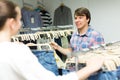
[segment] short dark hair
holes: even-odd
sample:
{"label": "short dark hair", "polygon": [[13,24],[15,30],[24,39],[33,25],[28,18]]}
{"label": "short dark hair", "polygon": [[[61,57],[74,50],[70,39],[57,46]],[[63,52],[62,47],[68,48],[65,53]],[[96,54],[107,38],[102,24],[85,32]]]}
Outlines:
{"label": "short dark hair", "polygon": [[0,0],[0,30],[1,30],[5,23],[8,18],[12,18],[16,19],[17,13],[15,9],[17,6],[17,5],[12,2],[8,0]]}
{"label": "short dark hair", "polygon": [[81,8],[76,9],[74,15],[75,16],[76,15],[77,16],[81,16],[85,15],[87,19],[89,19],[88,25],[90,23],[91,17],[90,11],[86,8],[85,7],[81,7]]}

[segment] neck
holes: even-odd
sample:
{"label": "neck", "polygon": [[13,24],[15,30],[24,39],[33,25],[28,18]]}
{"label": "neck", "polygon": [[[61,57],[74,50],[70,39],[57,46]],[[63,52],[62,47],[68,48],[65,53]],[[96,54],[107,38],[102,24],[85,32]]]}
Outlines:
{"label": "neck", "polygon": [[11,39],[11,36],[10,35],[6,33],[1,31],[0,34],[0,42],[4,42],[9,41],[10,43]]}

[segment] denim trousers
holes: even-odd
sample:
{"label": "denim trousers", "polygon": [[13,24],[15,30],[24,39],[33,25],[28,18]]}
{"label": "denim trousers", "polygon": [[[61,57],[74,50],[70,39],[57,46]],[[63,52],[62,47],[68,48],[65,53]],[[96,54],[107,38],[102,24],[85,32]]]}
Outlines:
{"label": "denim trousers", "polygon": [[119,80],[120,80],[120,65],[117,69],[117,76]]}
{"label": "denim trousers", "polygon": [[[62,46],[61,39],[59,36],[58,38],[54,38],[54,40],[58,45]],[[60,51],[56,50],[55,50],[58,56],[62,59],[62,53]]]}
{"label": "denim trousers", "polygon": [[100,71],[102,72],[98,72],[92,75],[87,79],[89,80],[118,80],[117,76],[116,71]]}
{"label": "denim trousers", "polygon": [[48,70],[53,72],[55,75],[59,75],[59,73],[56,61],[54,55],[54,51],[50,50],[48,51],[42,50],[44,51],[40,50],[32,50],[33,54],[37,57],[40,63],[41,64]]}
{"label": "denim trousers", "polygon": [[[99,71],[91,75],[90,77],[89,76],[87,80],[120,80],[120,67],[116,70],[115,71]],[[75,66],[75,64],[74,65],[73,64],[72,65],[69,64],[67,65],[67,69],[62,70],[62,74],[68,74],[69,72],[72,72],[75,71],[75,69],[74,66]],[[80,64],[78,65],[79,70],[82,69],[85,66],[85,64]],[[71,67],[73,67],[71,68]],[[73,68],[73,69],[72,68]]]}

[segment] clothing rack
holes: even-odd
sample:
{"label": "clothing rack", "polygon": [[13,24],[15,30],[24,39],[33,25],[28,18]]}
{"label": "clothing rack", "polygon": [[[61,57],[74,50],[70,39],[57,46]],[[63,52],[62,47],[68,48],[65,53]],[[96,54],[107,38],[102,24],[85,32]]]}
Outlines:
{"label": "clothing rack", "polygon": [[[73,29],[73,25],[66,25],[62,26],[54,26],[44,27],[32,28],[28,27],[30,28],[21,28],[19,32],[20,34],[21,32],[30,33],[32,32],[33,29],[33,31],[36,30],[38,30],[35,32],[42,31],[54,31],[58,30],[57,31],[61,30],[65,30],[69,29],[67,30]],[[24,34],[25,33],[23,33],[23,34]]]}
{"label": "clothing rack", "polygon": [[[119,54],[120,50],[120,41],[116,41],[118,42],[113,42],[105,44],[98,46],[94,46],[88,49],[85,49],[82,51],[70,53],[66,56],[68,56],[68,58],[66,62],[66,63],[70,62],[68,63],[75,63],[76,65],[76,70],[79,70],[77,69],[78,65],[77,67],[78,63],[77,64],[78,57],[79,59],[81,62],[81,63],[85,63],[87,59],[91,58],[89,57],[100,56],[105,56],[106,58],[106,60],[104,65],[104,67],[105,65],[104,70],[115,70],[119,65],[120,67],[120,52]],[[42,31],[31,34],[20,34],[12,37],[12,40],[15,41],[19,41],[19,37],[20,38],[23,40],[34,40],[41,39],[41,36],[39,35],[46,35],[45,38],[46,36],[49,40],[48,43],[52,41],[53,38],[61,37],[64,36],[71,35],[73,31],[73,29],[67,29],[69,30],[64,30],[48,31]],[[110,66],[112,63],[113,67],[111,68],[109,68],[109,64]],[[73,56],[72,60],[71,57],[71,56]],[[109,61],[111,62],[108,62]]]}
{"label": "clothing rack", "polygon": [[[67,55],[68,57],[67,61],[66,59],[66,64],[69,63],[75,63],[75,67],[77,71],[78,69],[78,61],[79,59],[80,63],[86,64],[85,63],[89,58],[97,56],[101,56],[105,58],[104,62],[104,66],[102,68],[103,71],[113,71],[117,69],[120,65],[120,41],[117,41],[117,42],[104,44],[100,46],[96,46],[88,49],[83,49],[85,50],[81,51],[70,53]],[[73,57],[73,58],[70,57],[74,56]]]}
{"label": "clothing rack", "polygon": [[39,35],[44,35],[44,34],[47,36],[44,36],[50,39],[51,39],[63,36],[70,35],[73,33],[73,29],[66,29],[68,30],[63,30],[49,31],[40,31],[35,33],[23,34],[19,34],[12,37],[13,42],[16,41],[20,40],[19,39],[19,37],[22,41],[25,40],[34,40],[41,39],[41,36]]}
{"label": "clothing rack", "polygon": [[[13,36],[12,39],[13,42],[18,41],[18,43],[20,38],[22,41],[27,40],[39,40],[37,39],[42,40],[40,35],[47,35],[44,37],[47,37],[49,39],[49,42],[41,43],[35,43],[37,44],[31,43],[26,44],[27,46],[32,47],[37,47],[37,49],[32,49],[35,50],[46,50],[44,51],[53,50],[54,51],[51,47],[49,43],[50,42],[51,42],[52,39],[55,38],[63,36],[71,35],[72,34],[74,30],[72,29],[68,29],[66,30],[62,30],[48,31],[40,31],[35,33],[27,34],[21,34]],[[54,53],[55,57],[58,67],[58,68],[63,69],[64,68],[65,70],[65,65],[63,61],[61,59],[56,53],[57,52]],[[51,37],[52,34],[53,37]],[[42,47],[43,45],[43,49]]]}

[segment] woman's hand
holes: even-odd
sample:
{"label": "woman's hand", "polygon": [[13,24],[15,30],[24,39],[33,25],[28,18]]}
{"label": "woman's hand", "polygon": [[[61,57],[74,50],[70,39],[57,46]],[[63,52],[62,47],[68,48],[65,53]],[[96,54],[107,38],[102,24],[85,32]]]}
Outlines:
{"label": "woman's hand", "polygon": [[92,57],[92,58],[87,60],[86,63],[86,67],[88,67],[92,69],[94,71],[98,71],[101,67],[102,69],[103,63],[104,65],[104,60],[105,60],[103,56],[94,56],[96,57]]}

